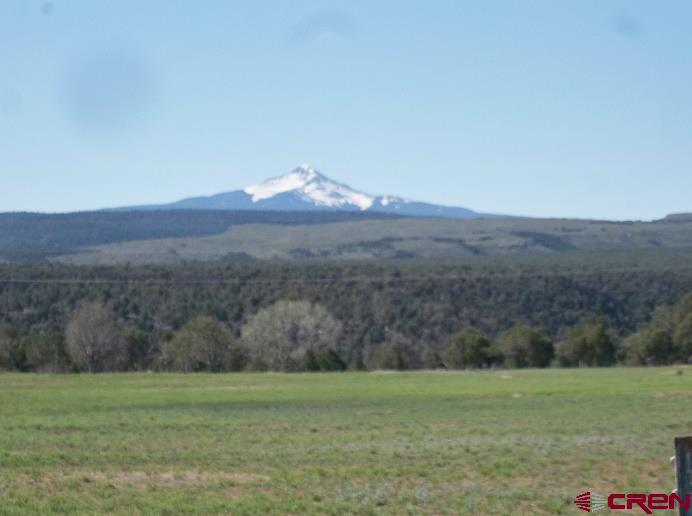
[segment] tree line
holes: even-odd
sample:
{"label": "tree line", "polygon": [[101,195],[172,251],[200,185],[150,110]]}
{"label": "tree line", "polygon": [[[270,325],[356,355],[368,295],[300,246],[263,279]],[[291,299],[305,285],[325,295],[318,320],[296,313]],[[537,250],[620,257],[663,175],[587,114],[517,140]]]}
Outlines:
{"label": "tree line", "polygon": [[619,267],[612,264],[556,267],[540,264],[526,267],[468,266],[462,264],[410,263],[388,261],[356,264],[322,264],[200,265],[177,267],[148,266],[76,267],[53,265],[18,266],[0,263],[0,324],[10,325],[25,333],[62,333],[72,313],[83,301],[94,300],[110,304],[118,319],[143,332],[158,335],[177,332],[187,321],[204,314],[226,323],[237,336],[250,315],[280,300],[303,300],[322,305],[344,324],[342,338],[348,349],[383,343],[387,332],[395,332],[419,342],[442,342],[453,332],[471,325],[495,337],[518,322],[540,328],[553,340],[560,340],[562,331],[589,317],[602,318],[619,338],[632,333],[651,318],[656,307],[674,303],[692,290],[692,269]]}
{"label": "tree line", "polygon": [[674,305],[657,308],[653,318],[633,334],[619,339],[603,319],[589,317],[563,330],[560,340],[554,341],[541,329],[524,324],[516,324],[492,338],[482,330],[469,326],[454,332],[443,342],[420,342],[395,331],[386,331],[382,342],[360,348],[349,348],[343,341],[344,324],[320,304],[307,301],[281,300],[259,310],[248,319],[237,335],[227,323],[208,315],[197,316],[188,321],[176,332],[156,336],[131,327],[118,318],[112,306],[102,301],[83,301],[71,315],[64,332],[28,334],[6,325],[0,327],[0,369],[20,371],[78,371],[91,373],[146,370],[192,372],[278,371],[285,372],[393,369],[397,370],[426,369],[530,368],[629,365],[657,365],[689,362],[692,358],[692,293]]}

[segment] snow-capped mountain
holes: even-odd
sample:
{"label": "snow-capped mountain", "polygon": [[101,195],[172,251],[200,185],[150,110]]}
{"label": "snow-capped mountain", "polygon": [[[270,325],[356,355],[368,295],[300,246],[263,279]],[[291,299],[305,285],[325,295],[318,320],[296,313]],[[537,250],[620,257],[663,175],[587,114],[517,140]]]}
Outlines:
{"label": "snow-capped mountain", "polygon": [[244,192],[251,196],[254,203],[270,199],[280,194],[291,193],[305,201],[319,207],[340,209],[344,208],[366,210],[372,207],[375,201],[375,197],[355,190],[346,185],[335,182],[316,171],[309,165],[305,164],[286,175],[270,179],[258,185],[253,185],[245,188]]}
{"label": "snow-capped mountain", "polygon": [[263,183],[249,186],[244,189],[205,197],[193,197],[169,204],[128,207],[120,210],[205,209],[236,210],[314,211],[372,211],[414,216],[425,216],[459,218],[478,218],[486,216],[465,208],[457,207],[448,207],[413,201],[390,195],[382,196],[374,196],[356,190],[346,185],[334,181],[320,173],[308,164],[304,164],[285,175],[269,179]]}

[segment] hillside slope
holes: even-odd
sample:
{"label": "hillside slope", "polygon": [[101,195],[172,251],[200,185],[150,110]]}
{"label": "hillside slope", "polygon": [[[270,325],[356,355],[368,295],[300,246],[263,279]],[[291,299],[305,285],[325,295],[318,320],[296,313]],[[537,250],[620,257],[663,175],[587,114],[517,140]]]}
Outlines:
{"label": "hillside slope", "polygon": [[393,219],[397,216],[379,213],[341,212],[300,212],[284,213],[272,211],[186,210],[159,210],[136,212],[83,212],[60,214],[22,213],[0,213],[0,261],[35,261],[50,256],[70,253],[83,247],[134,240],[208,236],[222,233],[232,226],[254,223],[274,224],[278,226],[297,224],[305,225],[376,219]]}
{"label": "hillside slope", "polygon": [[150,263],[173,264],[194,261],[231,261],[239,255],[258,260],[350,260],[403,258],[444,259],[474,256],[478,257],[532,253],[543,255],[578,251],[655,250],[692,247],[692,222],[613,223],[594,221],[551,219],[452,220],[446,219],[396,219],[392,220],[366,220],[324,224],[283,226],[266,224],[237,225],[221,234],[211,236],[134,241],[91,247],[56,259],[62,262],[77,264]]}

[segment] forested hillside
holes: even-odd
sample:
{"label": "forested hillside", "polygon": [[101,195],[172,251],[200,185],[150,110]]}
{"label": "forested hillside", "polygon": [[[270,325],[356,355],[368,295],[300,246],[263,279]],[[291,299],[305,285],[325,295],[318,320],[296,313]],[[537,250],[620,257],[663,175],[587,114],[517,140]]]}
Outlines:
{"label": "forested hillside", "polygon": [[374,212],[328,211],[306,212],[173,210],[138,212],[91,212],[64,214],[0,214],[0,261],[16,263],[46,261],[90,265],[133,264],[186,264],[196,262],[232,263],[268,260],[294,261],[410,259],[460,259],[533,253],[537,256],[584,251],[618,251],[635,252],[692,248],[692,219],[684,215],[674,216],[656,222],[614,222],[589,220],[520,218],[461,220],[403,217]]}
{"label": "forested hillside", "polygon": [[471,327],[494,339],[515,325],[528,325],[555,342],[568,336],[570,329],[590,320],[599,321],[614,343],[644,327],[659,306],[676,303],[692,290],[692,268],[682,262],[667,267],[653,267],[614,259],[608,266],[561,264],[533,266],[529,263],[519,266],[412,263],[396,265],[391,262],[361,264],[251,265],[164,267],[136,267],[0,266],[0,321],[18,337],[44,351],[33,351],[36,360],[52,359],[55,354],[40,347],[64,346],[65,332],[78,309],[86,302],[95,302],[113,312],[113,319],[134,338],[138,368],[155,368],[162,353],[182,329],[202,315],[220,323],[234,339],[240,339],[247,324],[260,312],[282,301],[293,301],[319,307],[340,330],[332,345],[338,345],[339,359],[350,367],[361,367],[380,350],[400,349],[417,357],[408,364],[421,367],[423,350],[441,354],[453,334]]}

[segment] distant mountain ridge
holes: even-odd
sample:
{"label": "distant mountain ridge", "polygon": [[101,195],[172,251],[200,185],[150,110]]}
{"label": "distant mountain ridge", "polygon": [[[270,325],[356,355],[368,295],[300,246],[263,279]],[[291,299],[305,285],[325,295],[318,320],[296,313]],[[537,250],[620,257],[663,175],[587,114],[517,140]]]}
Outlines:
{"label": "distant mountain ridge", "polygon": [[670,214],[665,217],[662,221],[667,222],[692,222],[692,213],[676,213],[674,214]]}
{"label": "distant mountain ridge", "polygon": [[354,189],[347,185],[335,181],[320,173],[308,164],[303,164],[288,174],[270,179],[260,184],[248,186],[244,189],[208,196],[192,197],[168,204],[135,206],[117,208],[116,211],[193,209],[200,210],[318,211],[349,211],[378,212],[420,217],[439,217],[465,219],[488,218],[496,218],[498,215],[482,214],[463,207],[450,207],[414,201],[395,196],[385,195],[373,196]]}

